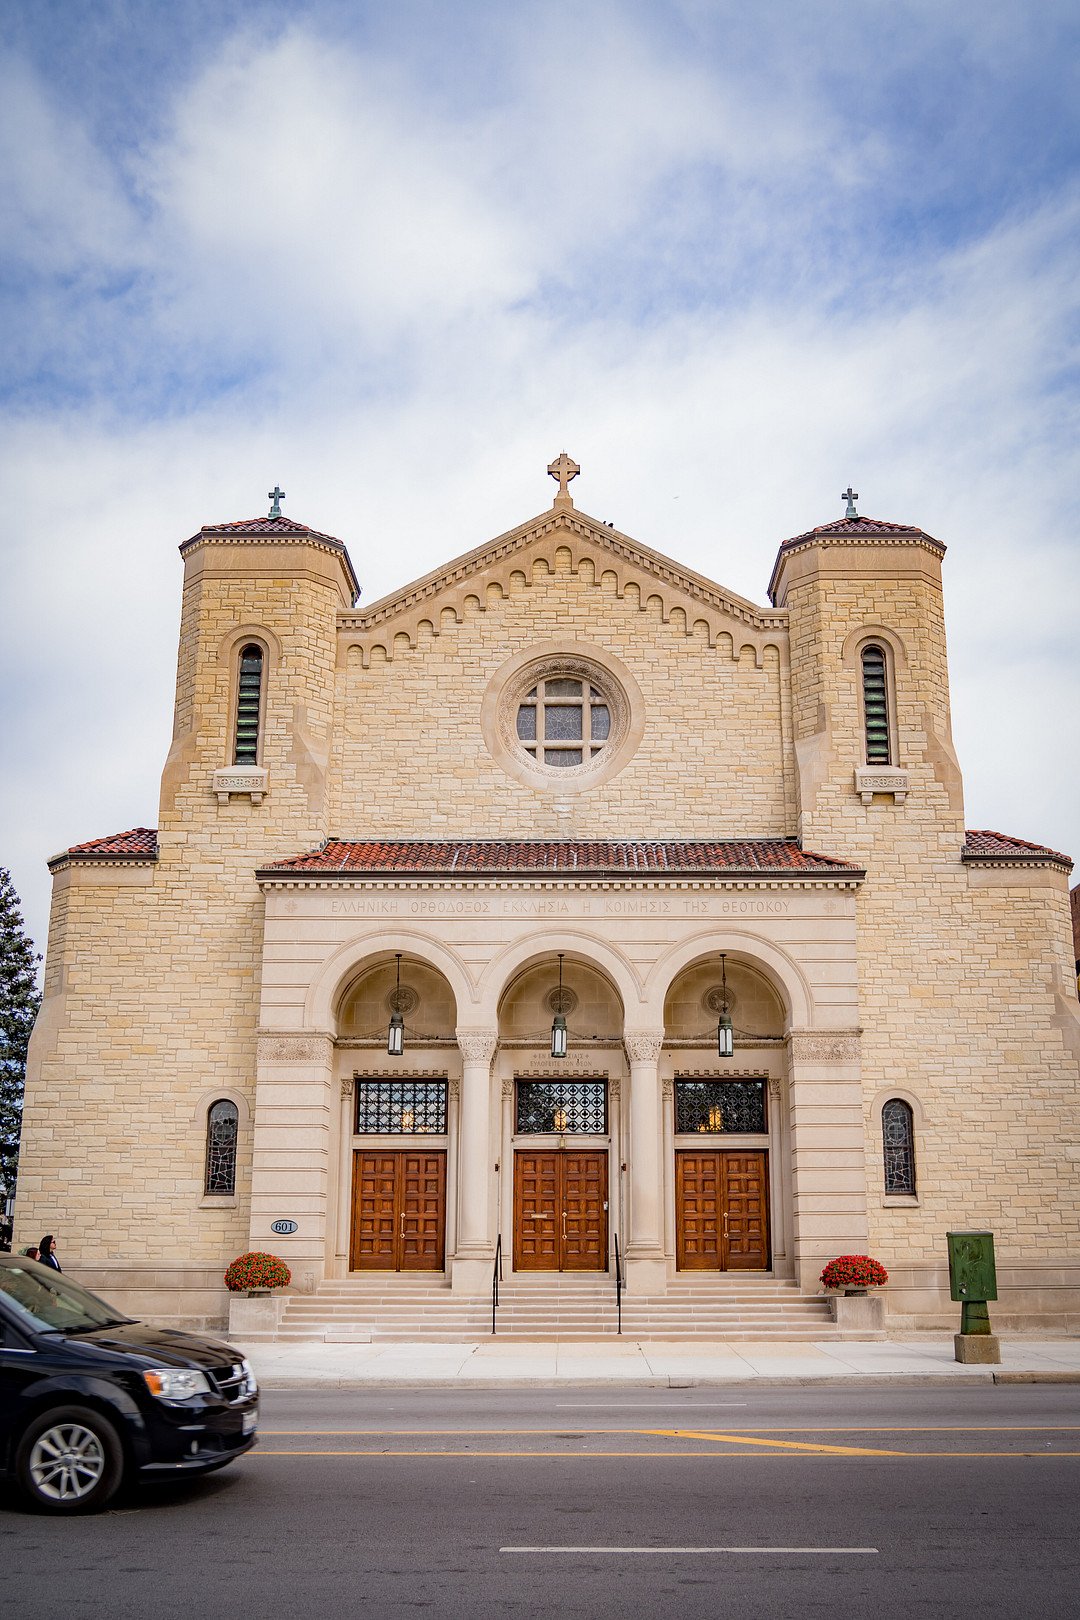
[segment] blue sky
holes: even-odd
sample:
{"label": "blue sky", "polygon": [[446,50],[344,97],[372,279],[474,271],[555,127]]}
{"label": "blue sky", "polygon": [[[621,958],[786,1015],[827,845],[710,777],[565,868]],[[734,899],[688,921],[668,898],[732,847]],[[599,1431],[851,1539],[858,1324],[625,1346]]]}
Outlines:
{"label": "blue sky", "polygon": [[175,546],[205,521],[257,514],[275,480],[288,491],[286,510],[346,539],[369,600],[546,506],[545,462],[565,446],[584,468],[575,490],[581,507],[761,602],[778,541],[833,515],[850,479],[869,514],[917,523],[944,540],[957,743],[965,770],[969,821],[1080,852],[1075,650],[1077,616],[1078,16],[1075,5],[780,3],[754,8],[712,0],[622,3],[242,3],[8,0],[0,16],[1,470],[5,485],[4,776],[0,846],[43,947],[47,856],[70,842],[156,819],[157,782],[169,734],[180,573]]}

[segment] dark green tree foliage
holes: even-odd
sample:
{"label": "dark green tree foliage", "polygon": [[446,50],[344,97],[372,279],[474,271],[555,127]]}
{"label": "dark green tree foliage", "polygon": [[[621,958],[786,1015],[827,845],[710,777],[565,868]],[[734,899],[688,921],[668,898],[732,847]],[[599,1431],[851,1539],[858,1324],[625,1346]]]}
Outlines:
{"label": "dark green tree foliage", "polygon": [[17,1170],[27,1047],[40,1002],[36,981],[36,965],[40,959],[25,931],[19,900],[7,869],[0,868],[0,1188],[14,1193]]}

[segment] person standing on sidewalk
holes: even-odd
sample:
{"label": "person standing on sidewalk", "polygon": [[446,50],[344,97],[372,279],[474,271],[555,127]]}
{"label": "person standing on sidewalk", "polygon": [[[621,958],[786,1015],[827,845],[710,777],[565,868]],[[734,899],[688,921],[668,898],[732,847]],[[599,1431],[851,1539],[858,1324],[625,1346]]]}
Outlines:
{"label": "person standing on sidewalk", "polygon": [[42,1237],[39,1247],[40,1251],[39,1262],[60,1272],[62,1268],[57,1260],[55,1252],[55,1237],[51,1233]]}

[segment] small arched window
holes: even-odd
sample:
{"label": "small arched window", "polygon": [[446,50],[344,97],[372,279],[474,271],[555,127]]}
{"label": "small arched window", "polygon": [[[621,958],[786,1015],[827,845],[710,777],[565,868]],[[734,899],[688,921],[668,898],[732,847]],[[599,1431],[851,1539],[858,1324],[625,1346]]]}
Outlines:
{"label": "small arched window", "polygon": [[211,1105],[207,1115],[206,1161],[204,1191],[208,1195],[233,1195],[235,1191],[238,1124],[238,1110],[236,1104],[227,1099],[220,1099]]}
{"label": "small arched window", "polygon": [[883,646],[872,643],[863,647],[861,655],[866,756],[867,764],[891,764],[890,725],[886,656]]}
{"label": "small arched window", "polygon": [[884,1190],[886,1195],[914,1196],[916,1192],[913,1113],[911,1108],[903,1099],[893,1098],[884,1103],[881,1115],[884,1163]]}
{"label": "small arched window", "polygon": [[262,693],[263,651],[259,644],[247,644],[241,651],[238,676],[235,733],[234,764],[258,764]]}

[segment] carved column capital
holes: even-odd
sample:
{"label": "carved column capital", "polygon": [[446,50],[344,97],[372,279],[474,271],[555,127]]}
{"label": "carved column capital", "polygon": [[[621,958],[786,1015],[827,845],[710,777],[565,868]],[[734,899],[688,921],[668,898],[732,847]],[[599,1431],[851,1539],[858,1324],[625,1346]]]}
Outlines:
{"label": "carved column capital", "polygon": [[663,1045],[664,1036],[662,1031],[639,1031],[624,1033],[624,1044],[630,1064],[643,1063],[654,1063],[658,1061]]}
{"label": "carved column capital", "polygon": [[456,1035],[457,1043],[465,1063],[490,1063],[498,1046],[498,1031],[488,1030],[457,1030]]}
{"label": "carved column capital", "polygon": [[662,1094],[665,1101],[669,1101],[673,1098],[674,1092],[674,1082],[673,1078],[665,1078],[662,1082]]}
{"label": "carved column capital", "polygon": [[512,1099],[514,1092],[514,1080],[504,1078],[502,1082],[501,1091],[502,1097],[507,1100]]}
{"label": "carved column capital", "polygon": [[354,1081],[353,1077],[341,1079],[340,1088],[340,1094],[343,1101],[352,1099],[354,1088]]}

